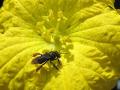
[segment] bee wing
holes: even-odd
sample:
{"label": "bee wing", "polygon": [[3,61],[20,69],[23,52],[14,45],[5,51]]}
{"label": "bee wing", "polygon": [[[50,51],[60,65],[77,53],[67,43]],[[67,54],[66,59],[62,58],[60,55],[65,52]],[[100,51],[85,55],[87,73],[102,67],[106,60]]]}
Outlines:
{"label": "bee wing", "polygon": [[34,64],[39,64],[39,57],[35,57],[32,61],[31,63]]}
{"label": "bee wing", "polygon": [[45,61],[41,66],[37,67],[36,72],[42,68],[42,66],[48,61]]}
{"label": "bee wing", "polygon": [[32,57],[36,57],[38,55],[43,55],[40,53],[33,53]]}

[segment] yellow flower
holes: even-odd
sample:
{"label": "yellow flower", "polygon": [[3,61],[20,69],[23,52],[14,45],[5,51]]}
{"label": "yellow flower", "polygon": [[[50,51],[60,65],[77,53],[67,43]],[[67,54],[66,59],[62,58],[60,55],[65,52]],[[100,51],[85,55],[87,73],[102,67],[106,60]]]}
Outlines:
{"label": "yellow flower", "polygon": [[[120,74],[120,59],[119,61],[120,53],[120,25],[119,27],[120,21],[120,17],[116,10],[109,7],[113,7],[113,0],[52,0],[5,0],[4,4],[0,10],[0,90],[111,90],[113,87]],[[62,64],[60,70],[56,70],[48,61],[37,73],[35,70],[39,65],[30,64],[33,59],[32,55],[37,52],[43,54],[50,51],[58,51],[62,54],[60,60]],[[57,64],[57,60],[53,63]]]}

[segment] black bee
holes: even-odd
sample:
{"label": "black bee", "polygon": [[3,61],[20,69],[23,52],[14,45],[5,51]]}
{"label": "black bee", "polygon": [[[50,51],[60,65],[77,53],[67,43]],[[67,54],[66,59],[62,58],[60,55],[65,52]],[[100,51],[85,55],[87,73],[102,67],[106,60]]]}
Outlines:
{"label": "black bee", "polygon": [[58,70],[59,70],[58,67],[51,61],[58,60],[59,64],[61,64],[60,60],[59,60],[61,56],[59,52],[57,51],[49,51],[51,52],[47,52],[43,54],[37,53],[33,54],[33,58],[34,57],[37,55],[40,55],[32,60],[32,64],[43,64],[37,68],[36,71],[40,70],[43,65],[47,62],[50,61],[51,64]]}

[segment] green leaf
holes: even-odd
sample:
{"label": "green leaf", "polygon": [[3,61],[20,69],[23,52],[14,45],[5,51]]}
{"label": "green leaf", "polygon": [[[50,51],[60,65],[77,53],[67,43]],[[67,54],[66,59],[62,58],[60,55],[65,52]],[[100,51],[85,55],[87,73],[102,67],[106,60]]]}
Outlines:
{"label": "green leaf", "polygon": [[[116,80],[120,77],[120,63],[119,59],[120,55],[120,17],[118,13],[115,9],[111,8],[114,2],[113,0],[86,0],[88,1],[82,0],[4,0],[4,6],[0,10],[0,90],[111,90],[115,84]],[[54,50],[59,51],[66,54],[61,54],[60,60],[63,65],[57,65],[57,59],[54,63],[58,66],[60,70],[56,70],[49,62],[44,65],[37,73],[35,70],[40,65],[35,65],[30,62],[35,58],[32,55],[37,52],[42,54],[47,51],[51,51]]]}

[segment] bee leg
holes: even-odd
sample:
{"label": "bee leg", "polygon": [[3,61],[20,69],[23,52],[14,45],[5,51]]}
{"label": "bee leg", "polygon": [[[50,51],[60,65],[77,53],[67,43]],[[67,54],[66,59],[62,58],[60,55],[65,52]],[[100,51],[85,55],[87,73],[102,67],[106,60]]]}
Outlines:
{"label": "bee leg", "polygon": [[38,55],[43,55],[39,53],[34,53],[32,56],[34,57]]}
{"label": "bee leg", "polygon": [[58,59],[57,59],[59,64],[62,65],[61,61]]}
{"label": "bee leg", "polygon": [[49,62],[58,70],[59,70],[57,66],[51,61]]}
{"label": "bee leg", "polygon": [[48,61],[45,61],[41,66],[37,67],[36,72],[42,68],[42,66]]}

